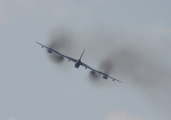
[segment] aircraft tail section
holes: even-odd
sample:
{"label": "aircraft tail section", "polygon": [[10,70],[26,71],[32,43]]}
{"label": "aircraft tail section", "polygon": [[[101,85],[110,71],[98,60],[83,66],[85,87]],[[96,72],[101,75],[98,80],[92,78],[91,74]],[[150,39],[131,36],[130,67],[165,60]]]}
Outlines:
{"label": "aircraft tail section", "polygon": [[84,53],[85,49],[84,49],[81,55],[79,60],[81,61],[81,59]]}

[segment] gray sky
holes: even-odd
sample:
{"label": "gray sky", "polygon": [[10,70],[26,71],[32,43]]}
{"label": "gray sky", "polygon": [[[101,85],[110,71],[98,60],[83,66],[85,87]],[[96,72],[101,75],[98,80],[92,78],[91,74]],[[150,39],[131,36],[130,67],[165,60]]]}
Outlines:
{"label": "gray sky", "polygon": [[[171,7],[171,0],[146,0],[142,1],[128,0],[108,0],[104,1],[100,0],[75,1],[63,0],[0,0],[0,52],[1,56],[0,63],[0,120],[44,120],[48,119],[55,120],[59,119],[64,120],[72,119],[77,120],[115,120],[170,120],[171,107],[170,103],[171,99],[170,91],[171,84],[170,79],[171,55],[170,51],[171,43],[171,19],[170,15]],[[62,35],[66,36],[66,41],[64,45],[57,48],[60,52],[78,59],[83,49],[87,48],[82,61],[94,68],[104,71],[108,69],[112,76],[122,81],[123,83],[113,82],[109,79],[106,81],[99,77],[99,82],[92,82],[92,78],[89,75],[89,71],[83,68],[75,69],[73,63],[66,60],[60,63],[52,61],[46,51],[35,43],[37,41],[48,46],[52,41],[53,36],[57,37]],[[110,62],[110,67],[103,67],[103,63]]]}

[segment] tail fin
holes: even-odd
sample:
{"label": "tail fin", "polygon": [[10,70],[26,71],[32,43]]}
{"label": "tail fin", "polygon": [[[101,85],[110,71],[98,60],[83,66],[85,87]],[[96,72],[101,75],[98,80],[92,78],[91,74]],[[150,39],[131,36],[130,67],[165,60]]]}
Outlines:
{"label": "tail fin", "polygon": [[84,49],[81,55],[79,60],[81,61],[81,59],[84,53],[85,49]]}

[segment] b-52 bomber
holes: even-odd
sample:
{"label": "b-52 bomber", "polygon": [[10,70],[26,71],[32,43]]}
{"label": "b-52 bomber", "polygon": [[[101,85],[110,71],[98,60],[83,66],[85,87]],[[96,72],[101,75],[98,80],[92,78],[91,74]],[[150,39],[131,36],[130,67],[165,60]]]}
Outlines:
{"label": "b-52 bomber", "polygon": [[107,74],[100,71],[94,69],[89,66],[81,61],[81,59],[84,53],[85,49],[83,51],[79,59],[75,59],[71,57],[64,55],[55,50],[44,45],[38,42],[35,42],[38,44],[47,49],[47,52],[51,54],[54,52],[55,53],[60,56],[59,57],[59,58],[64,59],[65,58],[69,60],[67,61],[71,61],[75,63],[75,68],[79,68],[80,66],[80,65],[86,68],[84,69],[88,69],[87,68],[91,70],[91,74],[99,74],[103,75],[103,78],[106,79],[110,78],[111,79],[114,81],[117,80],[115,81],[121,82],[121,81],[114,78],[108,75]]}

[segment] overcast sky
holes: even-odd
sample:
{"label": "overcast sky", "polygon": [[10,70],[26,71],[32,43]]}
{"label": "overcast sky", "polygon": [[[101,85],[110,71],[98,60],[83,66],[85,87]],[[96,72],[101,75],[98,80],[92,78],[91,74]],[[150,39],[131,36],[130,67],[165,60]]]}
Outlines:
{"label": "overcast sky", "polygon": [[[171,114],[171,96],[170,92],[171,84],[170,79],[171,57],[171,18],[170,14],[171,8],[171,0],[144,0],[139,1],[133,0],[89,0],[83,1],[73,0],[74,1],[65,0],[0,0],[0,52],[1,56],[0,63],[0,120],[69,120],[67,119],[76,120],[167,120],[171,119],[170,112]],[[75,58],[79,58],[83,49],[86,48],[82,61],[94,68],[108,73],[114,77],[122,81],[122,83],[102,79],[102,76],[95,81],[90,75],[90,71],[81,67],[78,69],[74,69],[74,63],[65,60],[61,62],[57,62],[51,59],[50,55],[36,43],[36,41],[48,46],[54,42],[54,37],[56,40],[56,50],[67,55]],[[64,36],[65,39],[61,42],[60,36]]]}

